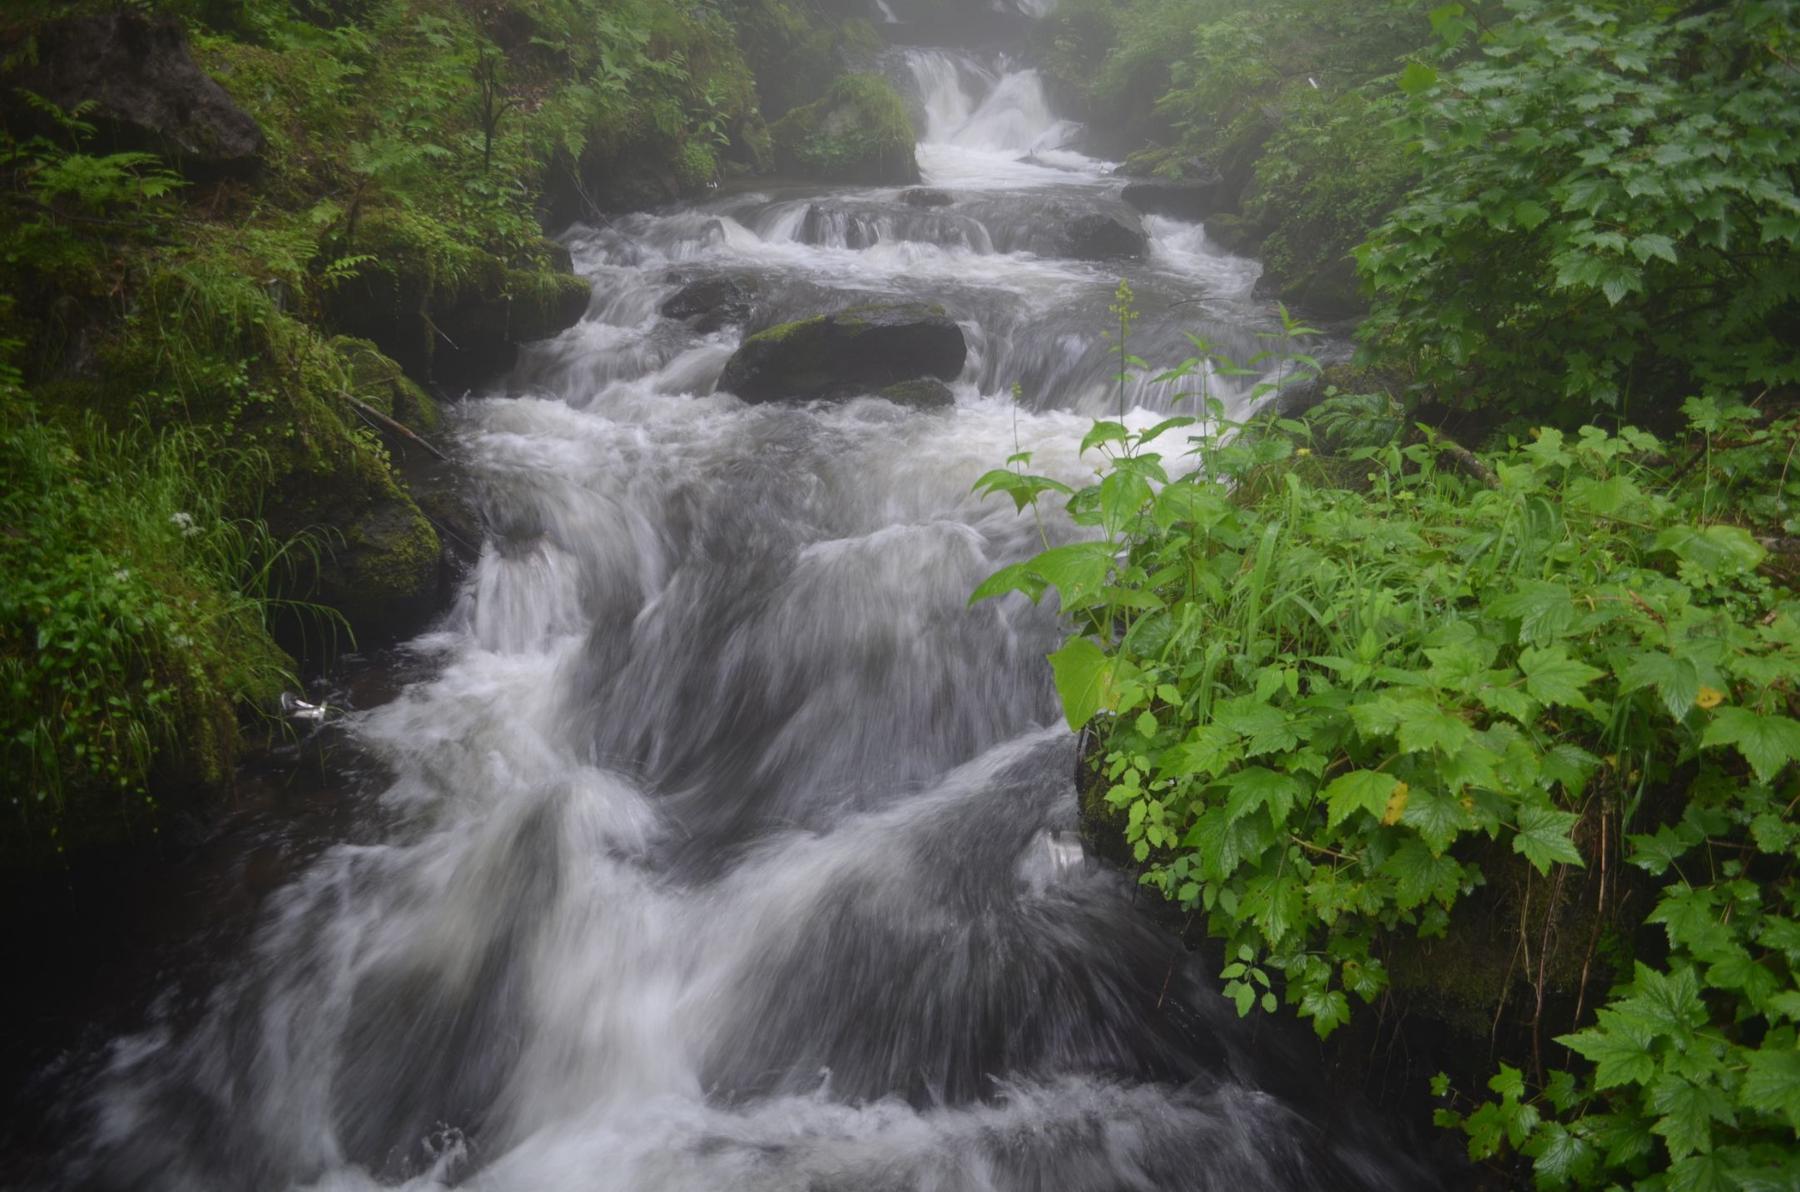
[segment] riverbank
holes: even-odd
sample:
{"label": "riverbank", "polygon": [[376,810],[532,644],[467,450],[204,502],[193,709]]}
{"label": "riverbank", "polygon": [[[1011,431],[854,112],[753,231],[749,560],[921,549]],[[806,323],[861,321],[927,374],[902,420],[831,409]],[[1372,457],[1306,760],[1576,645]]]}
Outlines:
{"label": "riverbank", "polygon": [[587,311],[591,288],[543,229],[691,194],[775,165],[767,123],[819,98],[877,43],[868,26],[828,6],[756,0],[686,13],[659,4],[383,2],[303,6],[257,2],[166,7],[155,14],[48,0],[12,10],[0,25],[6,163],[0,193],[14,226],[0,269],[0,472],[7,480],[0,602],[0,762],[22,780],[0,836],[4,864],[34,866],[81,848],[155,836],[164,808],[225,790],[247,745],[284,734],[276,696],[346,652],[406,637],[442,607],[481,538],[444,433],[442,407],[512,366],[520,344],[555,334]]}

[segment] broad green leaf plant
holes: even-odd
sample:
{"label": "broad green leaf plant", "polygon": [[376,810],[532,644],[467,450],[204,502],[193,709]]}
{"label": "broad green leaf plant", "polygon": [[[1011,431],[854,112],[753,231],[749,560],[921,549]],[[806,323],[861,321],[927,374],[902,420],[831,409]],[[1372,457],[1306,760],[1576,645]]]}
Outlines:
{"label": "broad green leaf plant", "polygon": [[[1522,1150],[1544,1187],[1791,1188],[1800,1177],[1800,892],[1794,885],[1800,794],[1800,601],[1746,510],[1794,516],[1800,489],[1787,461],[1800,421],[1690,402],[1691,432],[1670,443],[1637,429],[1540,430],[1478,459],[1427,431],[1326,458],[1309,423],[1273,418],[1233,424],[1203,380],[1222,363],[1203,353],[1164,378],[1193,385],[1197,413],[1134,432],[1122,420],[1098,422],[1082,446],[1100,458],[1094,481],[1078,489],[1026,473],[1023,455],[978,483],[1026,507],[1054,498],[1090,536],[1000,570],[973,597],[1055,592],[1073,632],[1050,660],[1069,725],[1092,731],[1087,763],[1145,884],[1192,914],[1224,948],[1223,991],[1243,1014],[1289,1007],[1324,1038],[1389,987],[1383,959],[1392,940],[1456,931],[1458,907],[1511,866],[1548,881],[1567,868],[1635,865],[1657,888],[1650,919],[1667,938],[1615,972],[1619,985],[1561,1044],[1559,1066],[1505,1065],[1479,1102],[1443,1086],[1442,1123],[1466,1130],[1474,1158]],[[1171,444],[1199,466],[1174,467]]]}

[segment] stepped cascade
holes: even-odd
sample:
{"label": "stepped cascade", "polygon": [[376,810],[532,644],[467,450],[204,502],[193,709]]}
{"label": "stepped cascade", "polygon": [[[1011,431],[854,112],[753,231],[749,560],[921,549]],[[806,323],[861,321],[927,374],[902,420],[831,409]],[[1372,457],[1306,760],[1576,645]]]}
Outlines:
{"label": "stepped cascade", "polygon": [[[1181,947],[1123,875],[1083,855],[1077,830],[1074,738],[1062,724],[1043,657],[1061,638],[1053,610],[1017,598],[968,606],[983,577],[1072,529],[970,492],[979,474],[1026,450],[1034,468],[1075,482],[1092,471],[1077,449],[1094,416],[1118,411],[1146,426],[1188,401],[1140,378],[1120,389],[1104,331],[1121,274],[1142,310],[1130,351],[1160,365],[1192,354],[1191,331],[1246,359],[1276,323],[1251,293],[1257,265],[1214,249],[1200,225],[1149,216],[1137,258],[1081,261],[1064,252],[1069,226],[1091,215],[1138,222],[1105,164],[1081,155],[1034,73],[998,54],[894,49],[887,66],[919,103],[924,183],[948,197],[927,207],[892,189],[746,190],[565,235],[595,298],[579,326],[533,348],[500,387],[463,405],[457,432],[489,532],[455,609],[412,647],[426,676],[344,727],[379,770],[363,821],[272,896],[249,946],[199,1011],[153,1010],[148,1028],[111,1044],[76,1113],[86,1125],[65,1159],[69,1187],[182,1191],[468,1187],[486,1192],[776,1190],[1388,1189],[1431,1185],[1370,1124],[1320,1092],[1315,1062],[1274,1023],[1241,1023],[1216,988],[1214,963]],[[950,409],[915,409],[875,396],[749,404],[717,387],[726,362],[750,333],[817,314],[888,303],[931,303],[962,327],[969,351]],[[754,298],[722,320],[659,313],[685,285],[728,277]],[[1218,377],[1214,390],[1242,413],[1249,383]]]}

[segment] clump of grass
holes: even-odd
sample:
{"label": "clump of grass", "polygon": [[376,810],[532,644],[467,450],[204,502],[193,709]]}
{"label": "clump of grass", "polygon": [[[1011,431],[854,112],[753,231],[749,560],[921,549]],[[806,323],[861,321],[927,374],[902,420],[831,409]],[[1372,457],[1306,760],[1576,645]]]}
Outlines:
{"label": "clump of grass", "polygon": [[264,628],[277,572],[306,541],[275,542],[260,521],[230,517],[228,492],[243,480],[236,472],[263,466],[255,452],[223,451],[210,434],[188,427],[108,429],[91,416],[69,426],[41,420],[24,402],[1,402],[0,443],[0,764],[15,781],[10,828],[31,852],[47,841],[58,850],[81,838],[154,827],[155,805],[147,790],[153,769],[187,781],[215,784],[225,780],[242,741],[237,708],[267,703],[291,679],[288,660],[273,647]]}

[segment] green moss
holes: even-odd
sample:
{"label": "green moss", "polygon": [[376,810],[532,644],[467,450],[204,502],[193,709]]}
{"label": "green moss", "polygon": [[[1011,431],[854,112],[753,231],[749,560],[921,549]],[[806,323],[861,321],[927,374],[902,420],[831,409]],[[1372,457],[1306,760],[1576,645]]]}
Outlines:
{"label": "green moss", "polygon": [[807,319],[795,321],[770,327],[752,336],[746,341],[746,345],[753,343],[781,343],[801,331],[823,325],[826,321],[827,316],[818,316]]}
{"label": "green moss", "polygon": [[871,74],[852,74],[840,79],[822,99],[789,113],[771,128],[777,163],[783,169],[823,179],[878,184],[906,184],[918,181],[919,175],[915,154],[916,134],[902,97],[884,77]]}

